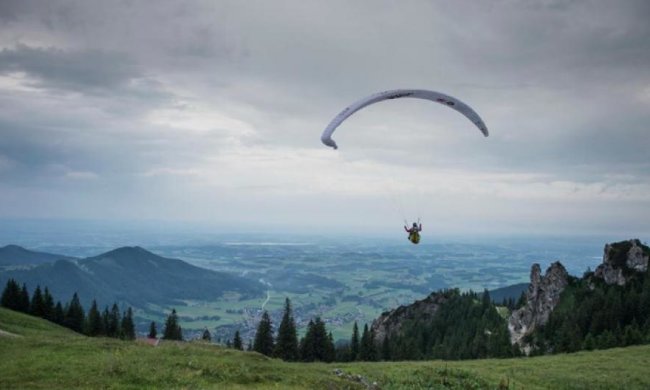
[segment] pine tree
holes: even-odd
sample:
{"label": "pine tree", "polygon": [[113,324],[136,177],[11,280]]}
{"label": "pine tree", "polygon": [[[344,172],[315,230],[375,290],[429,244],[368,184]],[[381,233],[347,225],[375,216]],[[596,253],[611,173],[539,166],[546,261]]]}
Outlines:
{"label": "pine tree", "polygon": [[274,348],[274,342],[273,337],[272,324],[269,316],[267,311],[264,311],[261,319],[258,325],[253,348],[254,350],[267,356],[271,356],[273,352]]}
{"label": "pine tree", "polygon": [[489,292],[485,287],[482,297],[482,301],[483,309],[487,309],[487,308],[492,306],[492,303]]}
{"label": "pine tree", "polygon": [[67,327],[79,333],[83,332],[85,317],[83,308],[80,303],[77,293],[73,293],[73,297],[68,305],[65,313],[64,324]]}
{"label": "pine tree", "polygon": [[247,347],[247,349],[246,350],[250,352],[251,351],[253,351],[253,340],[249,340]]}
{"label": "pine tree", "polygon": [[286,361],[295,361],[298,357],[298,341],[295,321],[292,314],[291,304],[289,298],[285,298],[285,304],[284,313],[278,330],[278,334],[275,347],[274,355]]}
{"label": "pine tree", "polygon": [[149,328],[148,338],[155,339],[157,336],[156,322],[152,321]]}
{"label": "pine tree", "polygon": [[7,308],[12,310],[19,311],[21,306],[21,293],[20,288],[18,284],[15,280],[10,278],[7,282],[5,289],[3,291],[2,296],[0,300],[0,305]]}
{"label": "pine tree", "polygon": [[30,307],[30,314],[41,318],[45,318],[45,305],[43,297],[40,286],[38,284],[32,296]]}
{"label": "pine tree", "polygon": [[357,323],[355,320],[353,327],[353,331],[350,344],[350,352],[351,356],[350,361],[354,361],[358,359],[359,351],[359,332]]}
{"label": "pine tree", "polygon": [[182,340],[182,332],[178,323],[178,316],[176,310],[173,308],[171,313],[168,317],[166,321],[165,326],[163,333],[163,339],[168,340]]}
{"label": "pine tree", "polygon": [[233,348],[240,350],[244,350],[243,349],[242,339],[241,339],[239,330],[238,329],[235,333],[233,340]]}
{"label": "pine tree", "polygon": [[19,303],[18,308],[17,310],[25,313],[29,313],[30,309],[30,299],[26,284],[23,284],[19,297]]}
{"label": "pine tree", "polygon": [[391,360],[390,343],[388,334],[386,334],[384,338],[382,343],[382,347],[381,356],[382,360],[387,361]]}
{"label": "pine tree", "polygon": [[301,339],[299,349],[300,347],[300,357],[302,361],[310,362],[315,360],[314,330],[315,325],[313,320],[310,320],[307,326],[307,330],[304,337]]}
{"label": "pine tree", "polygon": [[211,342],[212,338],[211,339],[211,335],[209,331],[206,326],[203,331],[201,339],[204,341]]}
{"label": "pine tree", "polygon": [[98,336],[104,334],[103,324],[100,312],[98,311],[96,300],[93,300],[87,317],[86,334],[92,337]]}
{"label": "pine tree", "polygon": [[324,351],[325,351],[324,357],[324,361],[329,362],[331,362],[335,360],[336,354],[336,350],[332,333],[330,331],[326,340],[325,345]]}
{"label": "pine tree", "polygon": [[107,310],[107,314],[106,335],[109,337],[119,338],[121,329],[120,330],[121,317],[119,308],[117,304],[118,303],[114,303],[109,313]]}
{"label": "pine tree", "polygon": [[54,301],[52,296],[47,286],[46,286],[44,290],[43,297],[45,312],[45,318],[51,321],[53,321],[54,309]]}
{"label": "pine tree", "polygon": [[635,321],[631,325],[627,325],[624,330],[623,335],[623,345],[628,346],[642,343],[643,339],[642,333],[640,331]]}
{"label": "pine tree", "polygon": [[[371,328],[370,331],[369,343],[370,361],[377,361],[379,356],[378,353],[377,348],[375,344],[375,330]],[[425,345],[424,341],[419,345]]]}
{"label": "pine tree", "polygon": [[369,342],[368,342],[370,335],[369,333],[367,324],[365,324],[364,327],[359,347],[359,353],[358,360],[363,361],[368,361],[369,359],[369,354],[370,356],[368,349]]}
{"label": "pine tree", "polygon": [[65,313],[62,305],[60,301],[57,301],[57,302],[53,311],[52,320],[55,323],[60,325],[64,325],[65,319]]}
{"label": "pine tree", "polygon": [[367,323],[365,324],[361,339],[359,350],[359,360],[366,361],[372,361],[376,359],[376,354],[374,342],[374,331],[369,331]]}
{"label": "pine tree", "polygon": [[332,338],[328,334],[324,323],[318,316],[314,320],[309,322],[306,334],[301,343],[301,359],[304,361],[321,361],[328,362],[333,360],[334,356],[335,350]]}
{"label": "pine tree", "polygon": [[584,341],[583,345],[583,349],[590,351],[594,349],[595,347],[595,342],[594,338],[591,333],[588,333],[585,338]]}
{"label": "pine tree", "polygon": [[121,327],[121,338],[125,340],[135,340],[136,336],[135,331],[135,325],[133,319],[133,314],[132,309],[133,308],[129,307],[124,314],[122,318]]}
{"label": "pine tree", "polygon": [[314,324],[314,356],[315,360],[321,361],[328,362],[331,356],[331,352],[333,352],[333,345],[330,349],[329,340],[325,324],[320,318],[321,317],[316,317]]}

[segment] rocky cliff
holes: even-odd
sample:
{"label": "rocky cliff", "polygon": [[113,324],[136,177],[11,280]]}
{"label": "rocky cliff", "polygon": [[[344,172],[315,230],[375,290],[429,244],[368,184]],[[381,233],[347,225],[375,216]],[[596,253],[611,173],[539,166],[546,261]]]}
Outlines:
{"label": "rocky cliff", "polygon": [[390,311],[382,313],[378,318],[373,321],[371,328],[374,332],[376,343],[381,343],[388,334],[389,339],[395,335],[400,333],[401,327],[405,320],[418,319],[428,320],[432,318],[438,310],[440,306],[449,299],[449,292],[434,292],[424,299],[417,301],[410,305],[402,306]]}
{"label": "rocky cliff", "polygon": [[594,277],[601,278],[608,284],[625,285],[630,276],[637,272],[646,272],[648,269],[648,262],[650,255],[650,248],[644,245],[637,239],[629,240],[606,245],[604,249],[603,262],[596,269],[594,273]]}
{"label": "rocky cliff", "polygon": [[527,353],[529,348],[523,340],[525,336],[530,334],[538,327],[545,324],[548,320],[550,314],[558,303],[562,292],[567,285],[569,276],[563,265],[559,262],[554,262],[546,271],[544,276],[541,275],[541,269],[539,264],[533,264],[531,271],[530,284],[526,296],[527,301],[525,305],[512,313],[509,319],[508,328],[510,332],[511,342],[518,345]]}

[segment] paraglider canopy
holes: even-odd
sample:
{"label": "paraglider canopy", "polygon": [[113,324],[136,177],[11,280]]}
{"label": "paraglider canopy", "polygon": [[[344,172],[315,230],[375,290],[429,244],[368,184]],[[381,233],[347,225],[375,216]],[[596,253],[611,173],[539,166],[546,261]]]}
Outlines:
{"label": "paraglider canopy", "polygon": [[459,100],[448,95],[435,91],[416,89],[397,89],[376,93],[360,100],[347,107],[342,111],[331,121],[322,134],[321,141],[326,145],[338,149],[336,142],[332,138],[333,133],[339,125],[356,112],[369,105],[386,100],[401,98],[418,98],[433,101],[447,106],[461,113],[467,118],[487,137],[489,134],[487,127],[481,118],[471,107]]}

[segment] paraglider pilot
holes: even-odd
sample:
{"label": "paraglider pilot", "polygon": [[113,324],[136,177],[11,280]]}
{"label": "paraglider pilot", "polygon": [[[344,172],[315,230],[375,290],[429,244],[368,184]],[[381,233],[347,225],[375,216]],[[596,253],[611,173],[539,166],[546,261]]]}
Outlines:
{"label": "paraglider pilot", "polygon": [[407,233],[409,233],[408,239],[414,244],[418,244],[420,240],[420,236],[419,232],[422,231],[422,225],[423,224],[414,222],[411,228],[408,228],[405,224],[404,228]]}

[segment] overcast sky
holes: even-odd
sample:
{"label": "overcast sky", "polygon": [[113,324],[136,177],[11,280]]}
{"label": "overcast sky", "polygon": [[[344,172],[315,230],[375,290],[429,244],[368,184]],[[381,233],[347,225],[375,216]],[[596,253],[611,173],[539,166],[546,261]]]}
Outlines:
{"label": "overcast sky", "polygon": [[[399,233],[403,219],[421,217],[429,234],[595,233],[643,237],[650,229],[650,1],[319,1],[48,1],[0,0],[0,218],[56,218],[197,223],[236,230],[261,229]],[[403,99],[376,104],[352,116],[334,134],[340,148],[337,152],[320,144],[320,132],[338,112],[353,101],[377,91],[395,88],[433,89],[462,99],[481,115],[491,132],[487,139],[467,120],[453,110],[423,100]]]}

